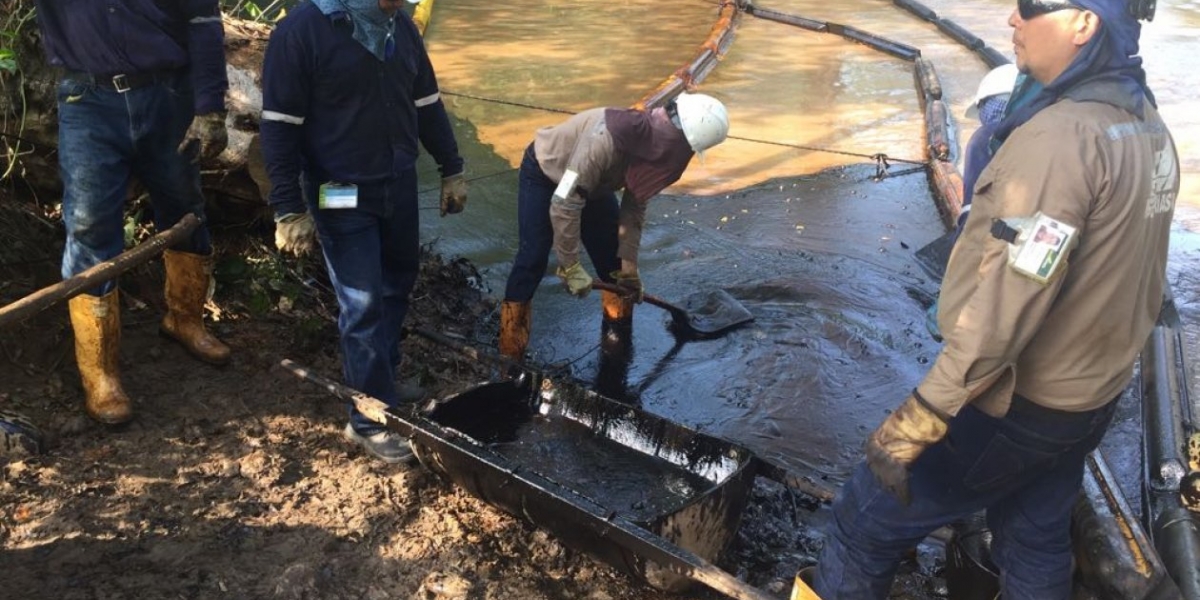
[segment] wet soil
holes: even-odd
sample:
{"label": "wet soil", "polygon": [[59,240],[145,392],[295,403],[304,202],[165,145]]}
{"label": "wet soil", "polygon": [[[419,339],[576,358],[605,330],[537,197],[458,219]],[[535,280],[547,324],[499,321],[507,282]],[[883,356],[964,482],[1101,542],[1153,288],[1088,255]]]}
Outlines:
{"label": "wet soil", "polygon": [[[137,404],[137,420],[120,430],[97,425],[84,415],[65,306],[59,305],[0,333],[0,408],[24,413],[45,431],[47,449],[40,456],[0,457],[0,599],[307,598],[657,599],[670,597],[562,545],[546,533],[451,486],[420,467],[389,466],[368,457],[340,438],[346,409],[326,392],[283,371],[277,363],[287,357],[337,380],[336,306],[318,261],[281,261],[267,246],[267,231],[237,230],[218,233],[218,285],[208,307],[212,330],[235,349],[233,363],[220,369],[202,365],[156,333],[162,313],[160,264],[156,261],[123,276],[121,365],[125,387]],[[802,524],[821,509],[811,499],[759,479],[735,542],[717,563],[775,597],[786,598],[795,569],[813,562],[821,536]],[[479,275],[468,261],[444,258],[428,248],[408,322],[493,348],[497,325],[495,302],[478,289]],[[61,233],[53,214],[0,194],[0,239],[9,240],[0,254],[0,304],[6,304],[56,280]],[[404,343],[402,377],[441,397],[485,380],[493,369],[412,335]],[[894,597],[929,598],[945,593],[933,556],[923,555],[905,567]],[[699,589],[681,597],[716,598],[716,594]]]}

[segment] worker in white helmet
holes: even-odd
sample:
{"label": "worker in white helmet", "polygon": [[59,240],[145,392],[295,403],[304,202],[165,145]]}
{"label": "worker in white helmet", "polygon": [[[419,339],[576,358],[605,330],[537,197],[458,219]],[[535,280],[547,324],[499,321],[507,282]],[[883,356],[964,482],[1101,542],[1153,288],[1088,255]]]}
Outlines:
{"label": "worker in white helmet", "polygon": [[958,220],[960,230],[968,214],[973,196],[973,187],[983,169],[991,158],[990,142],[992,134],[1004,115],[1011,95],[1020,74],[1015,64],[1007,63],[991,70],[981,81],[975,97],[965,112],[967,118],[978,118],[981,125],[971,137],[968,142],[964,159],[964,170],[963,174],[964,190],[963,208]]}
{"label": "worker in white helmet", "polygon": [[[571,293],[581,298],[589,294],[594,278],[581,263],[580,246],[584,246],[600,279],[628,289],[626,296],[603,292],[604,316],[608,322],[626,322],[631,316],[633,303],[642,301],[642,286],[637,266],[639,245],[646,207],[649,200],[681,177],[693,155],[721,143],[728,133],[728,115],[723,103],[708,95],[683,92],[664,107],[647,110],[597,107],[580,113],[555,126],[540,129],[526,151],[520,170],[518,198],[519,248],[507,283],[501,315],[500,353],[516,360],[522,360],[531,327],[530,302],[546,271],[551,248],[558,258],[557,274]],[[620,202],[614,193],[624,190]]]}
{"label": "worker in white helmet", "polygon": [[[965,112],[966,118],[978,118],[981,124],[969,139],[965,150],[963,174],[962,206],[956,224],[955,237],[962,229],[968,217],[974,195],[974,188],[979,176],[992,157],[991,139],[993,133],[1004,116],[1013,91],[1022,76],[1015,64],[1007,63],[990,70],[981,81],[975,96]],[[926,312],[926,327],[934,339],[940,341],[942,337],[937,322],[939,304],[936,299]]]}

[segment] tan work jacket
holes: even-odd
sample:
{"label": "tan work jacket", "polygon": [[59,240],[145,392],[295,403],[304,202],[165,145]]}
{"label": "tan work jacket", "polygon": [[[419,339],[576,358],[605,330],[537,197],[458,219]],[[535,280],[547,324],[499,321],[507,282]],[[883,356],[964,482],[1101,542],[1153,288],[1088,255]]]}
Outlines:
{"label": "tan work jacket", "polygon": [[[1172,138],[1155,109],[1145,102],[1146,119],[1140,121],[1129,112],[1105,103],[1064,99],[1044,109],[1012,133],[982,173],[975,187],[973,207],[950,259],[940,294],[938,321],[946,343],[918,390],[928,402],[952,415],[969,401],[997,418],[1006,413],[1014,391],[1042,406],[1067,411],[1086,411],[1115,399],[1131,380],[1134,361],[1155,322],[1163,298],[1170,224],[1179,186],[1178,159]],[[1008,263],[1009,243],[992,235],[993,219],[1030,217],[1038,212],[1078,229],[1077,243],[1060,275],[1044,285],[1015,271]]]}
{"label": "tan work jacket", "polygon": [[[624,179],[630,160],[615,148],[605,122],[605,108],[595,108],[576,114],[561,124],[537,130],[534,142],[535,155],[545,175],[558,184],[568,168],[578,174],[576,189],[562,202],[553,202],[550,209],[551,222],[554,230],[554,250],[560,265],[567,267],[579,261],[580,241],[580,220],[583,208],[588,201],[610,202],[613,193],[625,187]],[[620,207],[618,258],[636,263],[645,216],[647,201],[638,201],[627,193],[622,196]]]}

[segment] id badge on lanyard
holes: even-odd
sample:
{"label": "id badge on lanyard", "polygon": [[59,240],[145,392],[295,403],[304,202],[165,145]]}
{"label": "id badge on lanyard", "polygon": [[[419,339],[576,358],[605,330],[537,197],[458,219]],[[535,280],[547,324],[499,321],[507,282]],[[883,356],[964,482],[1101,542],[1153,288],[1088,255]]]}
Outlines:
{"label": "id badge on lanyard", "polygon": [[353,184],[344,184],[333,182],[328,182],[319,186],[318,203],[318,209],[352,209],[357,207],[358,195],[358,187]]}
{"label": "id badge on lanyard", "polygon": [[1078,232],[1076,228],[1039,212],[1032,217],[1017,219],[998,219],[993,225],[992,235],[1010,243],[1008,262],[1010,268],[1022,275],[1040,283],[1045,284],[1053,279],[1067,262],[1067,255],[1074,246]]}

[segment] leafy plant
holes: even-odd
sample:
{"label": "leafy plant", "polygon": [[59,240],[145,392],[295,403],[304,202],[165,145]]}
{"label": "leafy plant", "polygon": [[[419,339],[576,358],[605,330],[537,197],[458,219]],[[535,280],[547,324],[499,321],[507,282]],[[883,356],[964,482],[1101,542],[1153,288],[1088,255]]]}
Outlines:
{"label": "leafy plant", "polygon": [[269,2],[258,2],[254,0],[222,0],[222,8],[228,15],[260,22],[272,22],[277,21],[286,15],[286,10],[288,6],[297,4],[299,0],[273,0]]}
{"label": "leafy plant", "polygon": [[[4,152],[4,165],[0,175],[0,179],[5,179],[15,169],[21,152],[20,141],[26,122],[26,107],[23,75],[20,68],[20,39],[26,28],[33,21],[35,13],[33,3],[26,0],[0,0],[0,21],[0,93],[9,94],[9,85],[15,86],[15,91],[12,95],[20,99],[18,112],[13,114],[0,114],[0,122],[3,126],[2,131],[6,133],[13,129],[17,129],[15,135],[0,135],[0,147]],[[10,127],[10,118],[16,121],[16,127]]]}
{"label": "leafy plant", "polygon": [[0,73],[8,75],[16,74],[18,67],[16,60],[16,53],[14,50],[6,48],[0,48]]}

